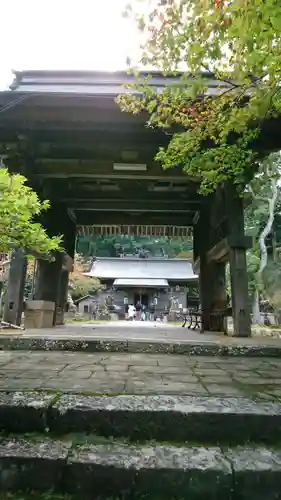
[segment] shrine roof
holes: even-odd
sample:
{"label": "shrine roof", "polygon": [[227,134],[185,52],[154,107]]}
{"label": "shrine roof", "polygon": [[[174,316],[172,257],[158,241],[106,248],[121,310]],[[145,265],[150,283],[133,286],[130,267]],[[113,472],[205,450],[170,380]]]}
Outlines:
{"label": "shrine roof", "polygon": [[[135,76],[129,74],[125,71],[114,72],[94,71],[79,71],[29,70],[27,71],[14,71],[14,79],[10,87],[11,90],[19,92],[68,93],[87,95],[92,95],[115,96],[125,91],[124,86],[135,81]],[[159,92],[168,85],[178,85],[183,74],[179,73],[175,76],[163,76],[160,72],[142,72],[141,75],[145,77],[149,74],[151,78],[149,82],[151,86],[156,87]],[[205,72],[201,75],[208,79],[209,94],[214,95],[228,87],[227,83],[215,80],[210,73]]]}
{"label": "shrine roof", "polygon": [[191,261],[186,259],[175,259],[153,258],[149,259],[135,258],[104,258],[100,257],[95,259],[92,264],[91,270],[86,275],[91,277],[95,277],[101,279],[163,279],[170,281],[184,281],[197,280],[198,276],[194,274]]}

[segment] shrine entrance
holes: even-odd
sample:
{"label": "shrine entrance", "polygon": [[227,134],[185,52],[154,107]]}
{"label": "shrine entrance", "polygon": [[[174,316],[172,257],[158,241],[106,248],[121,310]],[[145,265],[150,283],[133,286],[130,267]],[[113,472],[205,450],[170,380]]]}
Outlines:
{"label": "shrine entrance", "polygon": [[[246,262],[246,250],[250,243],[244,235],[243,204],[233,186],[226,183],[210,196],[204,198],[198,194],[198,183],[184,174],[181,168],[172,168],[165,171],[154,160],[158,147],[167,145],[170,137],[164,131],[145,128],[146,116],[121,113],[114,98],[123,91],[123,84],[132,78],[123,73],[55,72],[33,71],[16,73],[12,90],[0,93],[0,150],[10,171],[23,173],[40,197],[50,199],[51,209],[42,216],[42,222],[50,236],[62,233],[65,252],[57,255],[55,261],[51,263],[38,258],[35,285],[34,300],[43,305],[53,304],[53,310],[49,311],[54,325],[62,323],[68,287],[68,275],[73,263],[76,234],[111,234],[138,228],[140,234],[178,236],[194,231],[194,269],[200,276],[200,300],[202,307],[202,329],[207,330],[218,329],[218,323],[213,322],[213,310],[226,308],[225,263],[230,262],[232,301],[235,336],[250,336]],[[22,305],[22,294],[25,269],[25,256],[17,251],[12,259],[8,290],[9,304],[6,310],[6,320],[17,324]],[[161,90],[171,79],[162,77],[156,74],[150,83]]]}

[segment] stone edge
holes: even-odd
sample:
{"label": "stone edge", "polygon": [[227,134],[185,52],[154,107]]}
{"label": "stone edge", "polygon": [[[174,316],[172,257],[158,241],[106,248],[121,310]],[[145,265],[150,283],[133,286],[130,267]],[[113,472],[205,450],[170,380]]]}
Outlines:
{"label": "stone edge", "polygon": [[[258,447],[241,447],[223,450],[219,447],[191,447],[119,445],[121,444],[83,446],[70,442],[64,444],[60,441],[43,440],[35,442],[25,439],[11,439],[0,442],[0,460],[2,475],[2,490],[12,489],[8,471],[13,470],[13,478],[17,485],[22,483],[33,489],[41,489],[40,476],[43,472],[45,489],[56,487],[56,491],[75,493],[78,488],[95,488],[95,493],[99,488],[104,496],[104,485],[115,494],[121,493],[125,482],[125,486],[157,490],[163,488],[162,479],[159,483],[159,471],[163,470],[164,487],[171,489],[180,485],[187,494],[186,486],[193,489],[195,484],[204,490],[224,491],[226,500],[234,497],[242,485],[245,493],[249,494],[253,485],[268,492],[269,476],[274,478],[281,473],[281,452],[274,449]],[[270,493],[279,493],[279,479],[270,483]],[[96,467],[98,472],[95,485],[92,474]],[[5,477],[9,479],[5,486]],[[76,485],[78,477],[80,484]],[[246,495],[240,498],[249,498]],[[263,483],[263,473],[265,478]]]}
{"label": "stone edge", "polygon": [[281,347],[264,345],[245,345],[241,344],[231,345],[221,345],[215,342],[202,343],[198,342],[180,343],[153,342],[149,343],[144,341],[109,340],[79,339],[54,339],[49,337],[41,338],[14,336],[1,335],[0,345],[0,349],[5,350],[9,350],[70,351],[94,353],[95,352],[141,353],[160,354],[171,354],[195,356],[259,357],[266,357],[281,358]]}
{"label": "stone edge", "polygon": [[[51,394],[33,391],[29,392],[0,393],[0,428],[7,432],[45,432],[50,431],[58,435],[74,432],[90,432],[107,437],[111,437],[114,426],[114,437],[147,440],[155,439],[162,442],[162,435],[169,442],[193,441],[202,442],[230,442],[263,441],[269,443],[281,438],[281,403],[257,402],[244,398],[222,398],[203,396],[153,396],[131,395],[107,396],[88,396],[69,394]],[[224,426],[226,419],[232,425]]]}

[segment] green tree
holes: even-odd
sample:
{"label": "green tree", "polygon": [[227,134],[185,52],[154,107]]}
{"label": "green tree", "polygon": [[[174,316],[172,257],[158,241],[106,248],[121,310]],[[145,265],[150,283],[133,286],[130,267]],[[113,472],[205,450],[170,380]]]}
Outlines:
{"label": "green tree", "polygon": [[[280,185],[281,173],[281,152],[270,154],[268,158],[261,164],[258,173],[256,174],[248,187],[248,192],[251,197],[251,202],[246,211],[245,217],[246,227],[246,231],[253,236],[254,245],[252,250],[248,252],[248,272],[250,279],[253,302],[253,314],[255,323],[260,323],[260,310],[259,306],[261,293],[269,298],[274,306],[274,302],[277,295],[275,290],[273,295],[274,283],[274,273],[272,269],[272,258],[270,262],[268,256],[267,239],[272,232],[274,222],[277,211],[280,207],[281,195]],[[275,272],[280,264],[279,262],[275,262],[274,266]],[[280,273],[275,273],[277,280],[274,284],[278,283]]]}
{"label": "green tree", "polygon": [[82,256],[78,254],[75,257],[75,265],[73,273],[71,273],[69,283],[69,290],[71,297],[74,301],[78,299],[87,295],[94,295],[99,291],[103,289],[103,287],[98,279],[94,278],[87,277],[84,273],[88,271],[90,263]]}
{"label": "green tree", "polygon": [[[128,6],[126,15],[136,19],[144,41],[140,64],[149,71],[153,68],[167,75],[174,75],[181,69],[183,73],[178,84],[173,83],[160,93],[149,85],[150,77],[144,77],[135,70],[136,82],[133,86],[141,93],[129,93],[119,96],[118,102],[122,110],[136,114],[144,111],[149,113],[148,126],[171,130],[171,138],[167,148],[161,148],[155,158],[166,168],[181,164],[187,174],[199,180],[201,193],[206,193],[215,189],[218,183],[230,179],[243,188],[253,175],[253,168],[256,158],[251,142],[258,137],[262,121],[269,117],[279,115],[281,107],[281,4],[279,0],[144,0]],[[208,88],[213,78],[220,83],[215,96],[210,96]]]}
{"label": "green tree", "polygon": [[77,252],[86,256],[120,257],[120,255],[129,254],[136,255],[140,252],[142,252],[147,256],[172,257],[170,258],[176,257],[182,253],[188,252],[192,253],[192,237],[184,237],[170,238],[166,236],[150,237],[131,235],[118,235],[116,236],[105,236],[79,237],[77,244]]}
{"label": "green tree", "polygon": [[49,238],[45,230],[40,223],[34,222],[34,218],[38,217],[41,213],[49,208],[49,202],[45,201],[41,202],[36,194],[31,188],[26,185],[26,179],[19,174],[11,175],[6,168],[0,168],[0,248],[2,252],[9,252],[12,247],[20,247],[26,250],[27,253],[35,253],[47,258],[52,251],[56,251],[60,249],[61,238],[57,237]]}
{"label": "green tree", "polygon": [[74,301],[82,297],[89,295],[94,295],[103,288],[102,287],[98,279],[84,276],[79,277],[75,276],[76,277],[71,278],[70,285],[70,290],[71,296]]}
{"label": "green tree", "polygon": [[264,271],[263,276],[263,281],[265,293],[265,297],[273,308],[274,312],[278,319],[280,325],[281,314],[280,316],[281,308],[281,293],[280,289],[281,275],[281,262],[280,255],[278,255],[276,260],[269,260],[268,264]]}

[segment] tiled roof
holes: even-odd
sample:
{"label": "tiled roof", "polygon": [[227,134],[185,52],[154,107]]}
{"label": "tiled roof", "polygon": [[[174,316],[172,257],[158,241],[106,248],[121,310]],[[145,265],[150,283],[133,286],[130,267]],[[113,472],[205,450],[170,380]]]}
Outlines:
{"label": "tiled roof", "polygon": [[89,276],[104,279],[116,279],[120,278],[127,279],[162,279],[180,281],[196,280],[197,278],[193,271],[192,263],[186,259],[151,259],[129,258],[97,258],[93,263],[90,272],[85,274]]}
{"label": "tiled roof", "polygon": [[86,295],[82,297],[81,297],[74,301],[75,304],[77,304],[84,300],[89,299],[95,299],[95,297],[89,294],[87,295]]}
{"label": "tiled roof", "polygon": [[[56,93],[69,93],[89,95],[106,95],[111,96],[130,91],[123,88],[125,84],[135,82],[135,77],[129,74],[125,71],[114,72],[92,71],[48,71],[33,70],[29,71],[14,71],[14,81],[10,87],[12,91]],[[158,72],[148,72],[153,77],[149,80],[149,84],[160,92],[168,85],[174,85],[179,83],[181,75],[180,73],[176,76],[164,76]],[[208,79],[208,91],[210,95],[215,95],[231,86],[229,84],[213,79],[212,74],[204,72],[201,74]],[[148,74],[144,72],[144,77]]]}

